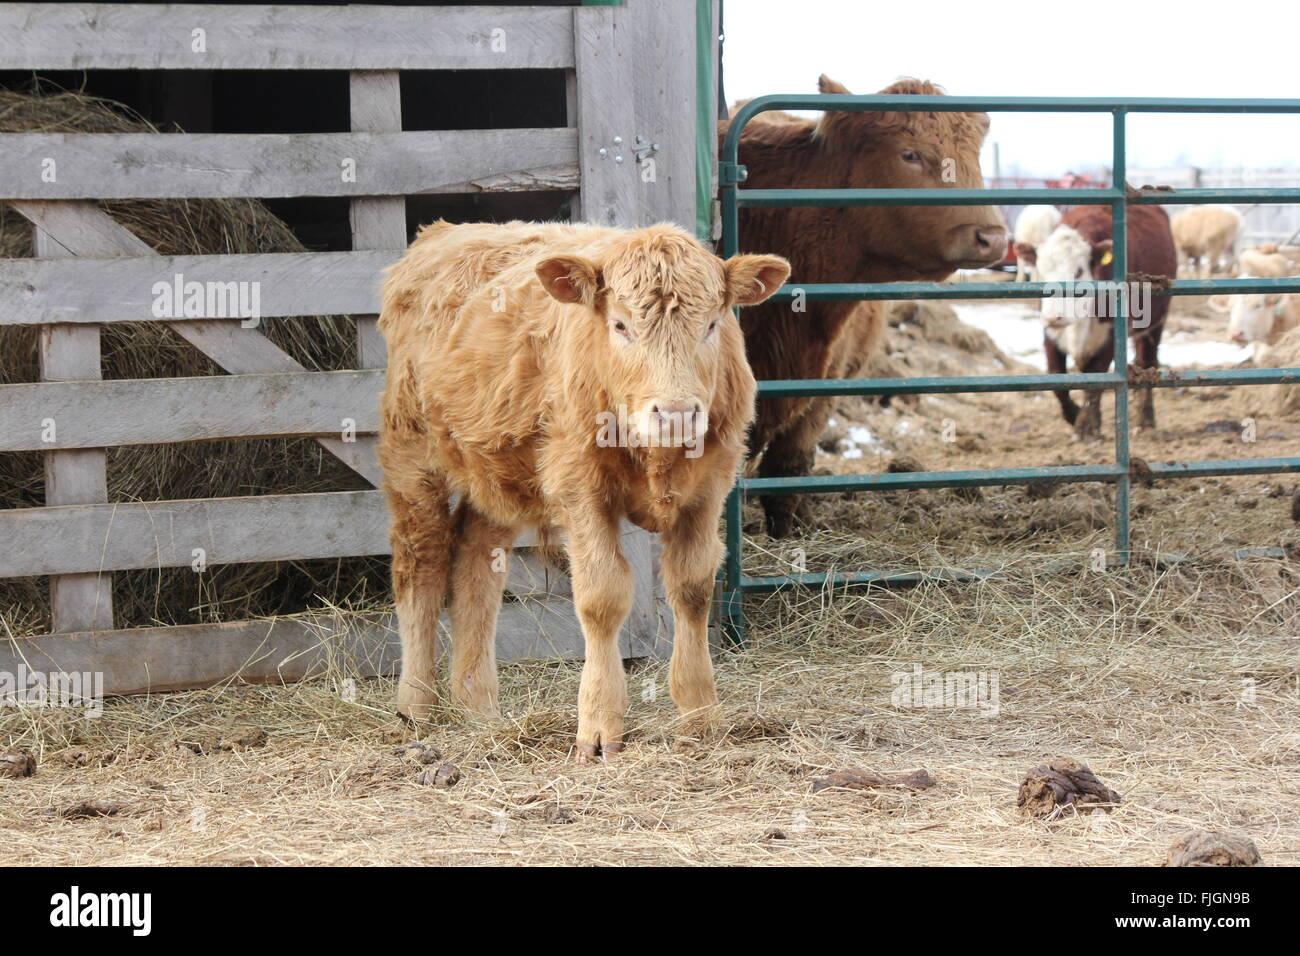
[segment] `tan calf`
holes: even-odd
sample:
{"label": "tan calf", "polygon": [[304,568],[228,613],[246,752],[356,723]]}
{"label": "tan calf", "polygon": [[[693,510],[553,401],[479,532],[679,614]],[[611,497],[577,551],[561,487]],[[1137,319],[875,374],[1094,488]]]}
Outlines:
{"label": "tan calf", "polygon": [[723,501],[739,469],[756,388],[732,306],[762,302],[787,278],[790,266],[780,257],[744,254],[724,262],[676,227],[662,225],[631,231],[563,224],[452,225],[440,222],[425,228],[385,279],[380,325],[388,345],[388,374],[382,405],[380,453],[392,517],[393,579],[403,651],[398,711],[413,719],[427,718],[435,701],[435,626],[448,591],[452,637],[451,696],[470,712],[491,715],[498,709],[494,634],[511,544],[523,527],[563,530],[569,555],[575,604],[587,646],[579,697],[578,754],[585,757],[621,750],[627,692],[616,636],[633,603],[633,576],[618,544],[622,518],[661,535],[663,579],[675,622],[669,690],[684,716],[708,722],[718,704],[707,643],[707,616],[723,548],[717,532]]}

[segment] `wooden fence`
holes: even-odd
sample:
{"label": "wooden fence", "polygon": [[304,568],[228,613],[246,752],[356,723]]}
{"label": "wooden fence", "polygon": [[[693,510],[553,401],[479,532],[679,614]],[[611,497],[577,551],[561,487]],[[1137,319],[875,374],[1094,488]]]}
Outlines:
{"label": "wooden fence", "polygon": [[[387,554],[385,501],[377,490],[176,501],[108,502],[104,448],[121,445],[309,435],[376,487],[381,482],[374,437],[386,350],[376,325],[379,274],[406,247],[405,195],[533,190],[574,190],[581,220],[631,226],[662,220],[695,223],[696,0],[632,0],[619,7],[313,7],[20,3],[0,5],[0,70],[347,70],[350,77],[351,132],[295,134],[0,134],[0,196],[34,225],[37,259],[0,261],[0,324],[39,324],[41,383],[0,386],[0,453],[41,451],[45,461],[45,507],[0,511],[0,578],[51,575],[52,634],[0,641],[0,670],[102,671],[108,694],[204,685],[237,675],[250,680],[298,679],[339,653],[361,674],[392,672],[400,652],[391,618],[258,620],[211,625],[114,629],[110,574],[129,569],[218,564]],[[100,381],[100,332],[103,323],[153,321],[154,284],[180,274],[190,283],[258,283],[261,317],[355,314],[359,369],[313,373],[227,310],[166,317],[167,326],[229,373],[218,377]],[[163,257],[93,204],[102,199],[332,197],[351,198],[352,252]],[[402,70],[528,69],[567,70],[567,126],[559,128],[402,131],[400,82]],[[581,656],[583,644],[564,580],[538,563],[525,536],[513,562],[498,640],[501,659]],[[659,655],[665,645],[653,537],[629,528],[624,541],[637,574],[637,603],[622,638],[625,656]],[[655,176],[642,177],[636,144],[654,144]]]}

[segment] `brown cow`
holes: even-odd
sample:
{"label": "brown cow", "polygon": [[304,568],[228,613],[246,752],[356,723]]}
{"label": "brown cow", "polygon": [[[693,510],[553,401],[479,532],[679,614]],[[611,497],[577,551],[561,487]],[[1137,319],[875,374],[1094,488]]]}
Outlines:
{"label": "brown cow", "polygon": [[[978,154],[989,124],[983,113],[831,111],[816,120],[801,120],[784,113],[766,121],[762,113],[742,131],[738,161],[748,169],[747,188],[983,188]],[[1006,255],[1007,233],[998,210],[991,206],[845,207],[742,209],[739,216],[741,250],[773,250],[791,261],[795,282],[820,283],[835,282],[940,281],[957,269],[994,265]],[[851,378],[883,338],[885,306],[878,302],[809,302],[804,312],[795,312],[790,303],[769,303],[747,314],[744,323],[746,350],[758,379]],[[815,445],[831,410],[829,399],[795,398],[761,400],[750,446],[750,455],[761,456],[758,472],[763,478],[807,474],[812,467]],[[807,519],[806,507],[796,495],[763,498],[767,530],[776,538],[790,534],[796,517]],[[881,92],[888,94],[938,94],[944,91],[929,82],[903,80]],[[843,86],[823,76],[818,83],[821,93],[848,93]]]}
{"label": "brown cow", "polygon": [[587,646],[579,699],[578,754],[584,758],[620,750],[627,693],[616,636],[633,603],[632,572],[619,547],[621,519],[661,534],[663,579],[674,618],[675,644],[669,675],[671,696],[687,717],[708,723],[716,714],[716,696],[706,630],[715,574],[724,551],[717,530],[724,499],[736,477],[753,411],[755,385],[731,307],[762,302],[788,277],[788,263],[775,256],[743,255],[724,262],[675,226],[659,225],[632,231],[562,224],[451,225],[440,222],[422,229],[402,260],[387,272],[380,323],[389,349],[379,448],[392,520],[393,579],[403,653],[398,710],[411,719],[427,719],[434,703],[436,623],[449,587],[452,638],[452,697],[472,713],[495,714],[497,707],[494,633],[505,577],[504,560],[522,527],[565,530],[575,603]]}
{"label": "brown cow", "polygon": [[[1073,357],[1077,371],[1093,373],[1108,371],[1114,357],[1114,319],[1117,303],[1112,296],[1075,296],[1068,284],[1085,279],[1110,280],[1113,275],[1113,222],[1111,208],[1104,206],[1077,206],[1065,214],[1061,224],[1035,252],[1036,265],[1042,281],[1057,284],[1041,303],[1047,371],[1064,374],[1068,357]],[[1156,206],[1134,206],[1127,209],[1128,273],[1175,279],[1177,256],[1166,211]],[[1126,300],[1128,321],[1135,347],[1134,365],[1144,369],[1158,369],[1157,352],[1170,302],[1169,296],[1154,296],[1152,281],[1130,283]],[[1082,440],[1099,437],[1101,391],[1088,391],[1083,413],[1065,389],[1056,391],[1064,416]],[[1140,390],[1138,428],[1155,428],[1152,388]]]}

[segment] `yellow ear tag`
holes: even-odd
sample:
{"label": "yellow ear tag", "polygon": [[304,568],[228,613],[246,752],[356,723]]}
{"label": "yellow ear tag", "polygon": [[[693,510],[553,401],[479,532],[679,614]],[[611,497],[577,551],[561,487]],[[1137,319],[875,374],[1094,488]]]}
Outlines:
{"label": "yellow ear tag", "polygon": [[1103,266],[1110,265],[1113,260],[1113,253],[1111,250],[1107,250],[1103,255],[1099,263]]}

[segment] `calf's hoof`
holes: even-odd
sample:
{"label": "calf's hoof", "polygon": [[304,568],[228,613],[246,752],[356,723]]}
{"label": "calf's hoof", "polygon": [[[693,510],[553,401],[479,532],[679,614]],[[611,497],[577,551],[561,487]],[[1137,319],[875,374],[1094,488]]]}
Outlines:
{"label": "calf's hoof", "polygon": [[500,714],[495,686],[489,688],[486,682],[475,682],[466,680],[455,684],[454,692],[455,703],[465,716],[472,719],[482,719],[489,720],[499,718]]}
{"label": "calf's hoof", "polygon": [[427,722],[432,719],[437,700],[436,695],[431,688],[411,682],[403,681],[399,683],[397,698],[397,715],[410,724]]}
{"label": "calf's hoof", "polygon": [[805,498],[800,498],[792,504],[783,501],[780,507],[774,508],[765,507],[765,528],[769,536],[775,539],[785,538],[794,535],[799,528],[811,527],[814,523],[812,506]]}
{"label": "calf's hoof", "polygon": [[704,740],[716,738],[722,735],[724,727],[723,713],[719,705],[714,702],[689,710],[683,709],[680,720],[679,728],[683,735]]}
{"label": "calf's hoof", "polygon": [[606,743],[584,743],[578,740],[574,746],[574,756],[578,763],[593,763],[603,758],[607,759],[617,755],[623,751],[624,745],[621,741]]}

